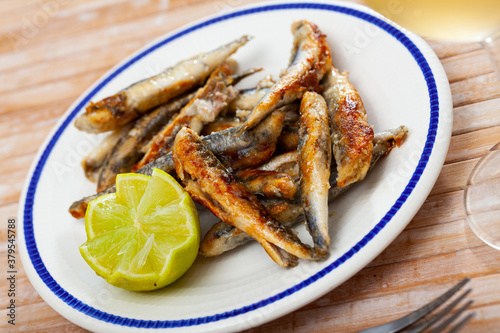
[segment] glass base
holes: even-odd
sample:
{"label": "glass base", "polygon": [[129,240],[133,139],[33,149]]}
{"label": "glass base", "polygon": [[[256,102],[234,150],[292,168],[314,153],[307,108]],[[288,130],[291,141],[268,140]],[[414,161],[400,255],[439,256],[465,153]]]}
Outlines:
{"label": "glass base", "polygon": [[484,242],[495,249],[500,250],[500,142],[487,153],[480,160],[473,170],[467,182],[464,194],[464,204],[468,223],[473,232]]}

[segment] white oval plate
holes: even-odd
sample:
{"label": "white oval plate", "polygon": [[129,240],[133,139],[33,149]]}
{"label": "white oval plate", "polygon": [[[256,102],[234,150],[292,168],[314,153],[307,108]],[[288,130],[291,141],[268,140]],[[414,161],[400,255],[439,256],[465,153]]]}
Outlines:
{"label": "white oval plate", "polygon": [[[448,81],[437,57],[422,39],[390,22],[367,8],[354,4],[315,1],[269,3],[237,9],[202,20],[172,32],[147,46],[114,68],[79,98],[65,114],[39,152],[30,172],[21,201],[20,212],[19,242],[23,264],[32,284],[47,303],[67,319],[89,330],[107,332],[127,332],[150,328],[168,331],[196,332],[201,331],[236,331],[259,325],[295,310],[332,290],[360,270],[385,248],[405,227],[425,200],[441,169],[451,137],[452,107]],[[252,86],[267,73],[277,77],[288,61],[292,44],[291,23],[302,18],[312,21],[327,35],[336,68],[349,71],[351,80],[360,92],[376,132],[406,124],[411,130],[404,145],[380,161],[368,177],[331,206],[334,213],[330,221],[331,255],[325,262],[301,262],[297,268],[285,269],[276,266],[257,243],[247,245],[216,258],[198,258],[190,271],[173,285],[155,292],[130,292],[112,287],[94,273],[79,254],[78,247],[85,241],[84,220],[74,220],[66,210],[73,201],[95,192],[95,184],[87,181],[79,164],[82,157],[102,139],[79,131],[71,124],[75,117],[90,100],[99,100],[182,59],[203,51],[207,51],[245,34],[254,35],[254,39],[236,53],[235,58],[242,68],[264,67],[265,74],[253,76],[244,82],[246,86]],[[211,219],[208,214],[202,214],[201,218],[205,231]]]}

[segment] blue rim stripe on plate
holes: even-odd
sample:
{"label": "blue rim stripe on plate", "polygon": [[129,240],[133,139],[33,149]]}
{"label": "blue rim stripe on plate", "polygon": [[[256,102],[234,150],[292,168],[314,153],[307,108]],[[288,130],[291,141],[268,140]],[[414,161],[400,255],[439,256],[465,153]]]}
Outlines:
{"label": "blue rim stripe on plate", "polygon": [[[439,118],[439,98],[433,73],[425,58],[419,49],[404,33],[382,20],[369,14],[350,8],[334,5],[311,3],[285,3],[241,10],[205,21],[181,31],[161,41],[140,53],[113,72],[98,85],[80,102],[63,122],[49,142],[38,162],[31,178],[26,196],[24,211],[24,229],[26,245],[30,259],[38,275],[48,288],[64,302],[74,309],[99,320],[117,325],[140,328],[168,328],[194,326],[226,319],[250,312],[280,300],[308,286],[340,266],[364,247],[382,230],[403,205],[417,184],[426,166],[433,149],[437,133]],[[45,164],[52,150],[63,132],[77,114],[89,101],[98,92],[114,78],[134,63],[153,51],[180,37],[207,26],[223,21],[242,16],[263,12],[288,9],[307,9],[332,11],[349,15],[361,19],[377,26],[391,35],[404,45],[414,58],[421,70],[427,85],[430,102],[430,122],[424,149],[414,173],[402,193],[384,217],[377,223],[373,229],[348,251],[332,263],[315,274],[290,288],[261,301],[233,310],[209,316],[178,320],[140,320],[113,315],[96,309],[80,301],[61,287],[50,274],[44,264],[39,254],[34,236],[32,211],[36,188]]]}

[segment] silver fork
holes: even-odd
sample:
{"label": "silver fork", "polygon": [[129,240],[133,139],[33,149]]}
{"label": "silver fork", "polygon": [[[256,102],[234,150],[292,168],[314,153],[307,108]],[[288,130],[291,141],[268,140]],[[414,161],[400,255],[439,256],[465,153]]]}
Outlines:
{"label": "silver fork", "polygon": [[[469,289],[464,292],[453,301],[440,311],[429,318],[421,319],[435,310],[459,291],[471,279],[467,277],[440,296],[424,306],[413,312],[403,317],[391,322],[375,327],[364,330],[358,333],[386,333],[399,332],[408,327],[404,332],[418,333],[423,331],[431,326],[447,315],[454,307],[470,293],[472,289]],[[459,309],[430,331],[430,333],[434,333],[441,332],[452,324],[474,301],[470,300]],[[475,314],[473,311],[463,318],[448,332],[455,333],[465,326],[467,322],[473,318]]]}

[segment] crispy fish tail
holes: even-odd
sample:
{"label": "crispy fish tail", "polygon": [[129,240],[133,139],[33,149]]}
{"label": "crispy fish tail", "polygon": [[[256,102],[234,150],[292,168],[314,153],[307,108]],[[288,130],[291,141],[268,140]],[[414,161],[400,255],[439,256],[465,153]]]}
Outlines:
{"label": "crispy fish tail", "polygon": [[81,218],[85,217],[86,210],[89,203],[100,196],[111,193],[115,193],[116,189],[115,185],[111,186],[105,190],[96,194],[89,196],[86,197],[80,200],[76,201],[70,206],[69,211],[71,215],[75,218]]}
{"label": "crispy fish tail", "polygon": [[298,258],[292,254],[289,253],[277,246],[267,241],[260,242],[261,246],[265,249],[266,253],[270,256],[272,260],[282,267],[293,267],[297,266],[298,262]]}

